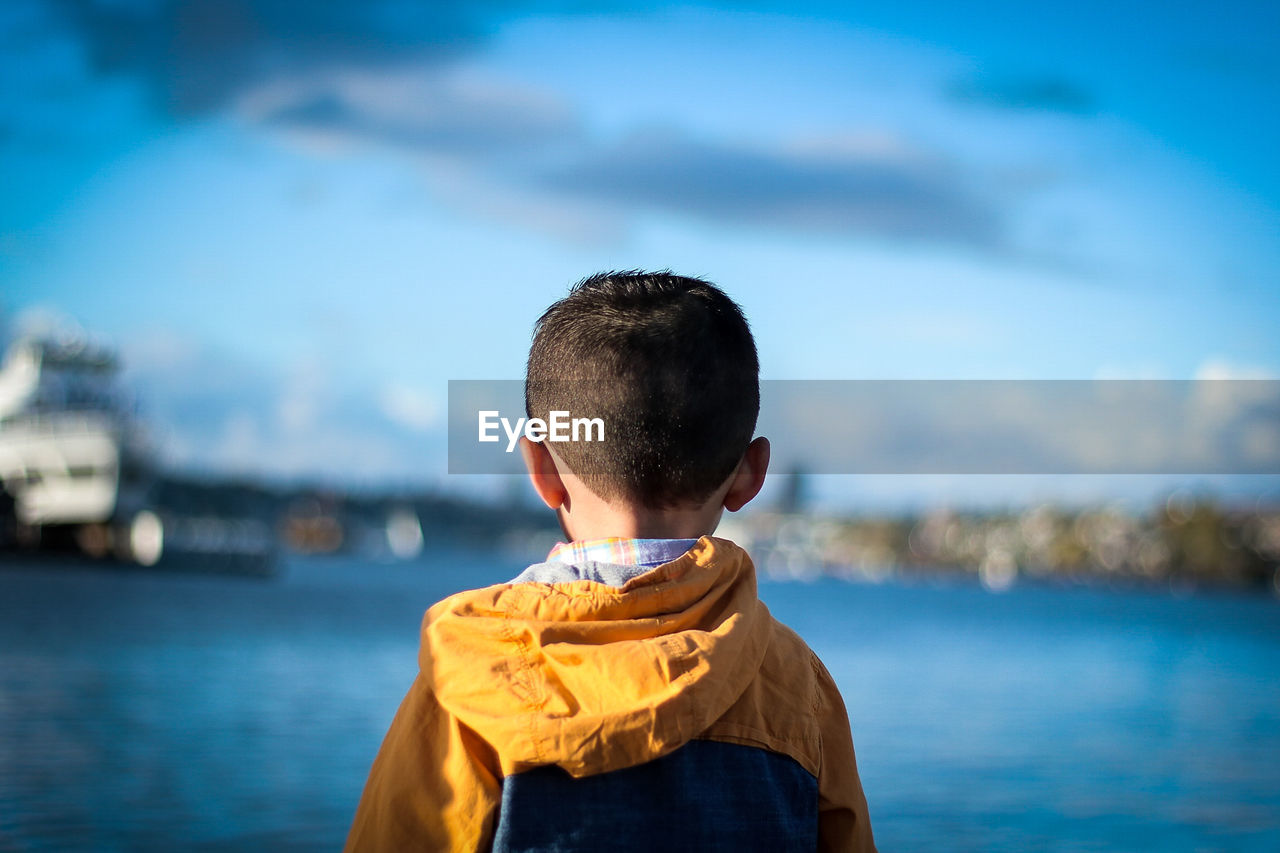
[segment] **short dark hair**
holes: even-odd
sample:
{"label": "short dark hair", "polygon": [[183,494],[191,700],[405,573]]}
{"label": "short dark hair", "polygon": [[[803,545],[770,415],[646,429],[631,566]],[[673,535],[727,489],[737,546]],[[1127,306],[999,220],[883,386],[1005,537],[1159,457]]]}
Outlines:
{"label": "short dark hair", "polygon": [[576,283],[566,297],[551,305],[537,321],[527,367],[525,397],[527,416],[545,418],[555,409],[605,421],[604,442],[574,441],[555,445],[555,451],[592,492],[608,501],[622,500],[657,509],[703,502],[731,475],[751,442],[759,410],[758,356],[752,334],[739,306],[715,285],[700,279],[659,272],[628,271],[601,272]]}

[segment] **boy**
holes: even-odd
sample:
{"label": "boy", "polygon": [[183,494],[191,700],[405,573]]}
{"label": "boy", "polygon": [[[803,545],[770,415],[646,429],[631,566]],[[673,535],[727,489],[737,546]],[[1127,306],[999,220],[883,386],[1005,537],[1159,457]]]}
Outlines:
{"label": "boy", "polygon": [[538,319],[528,362],[525,405],[530,418],[557,410],[603,418],[606,440],[550,444],[522,439],[521,450],[536,493],[558,516],[567,541],[509,583],[455,595],[431,607],[424,620],[419,675],[399,709],[373,766],[346,845],[351,850],[627,850],[696,851],[875,850],[846,714],[837,686],[814,654],[758,601],[753,565],[745,552],[727,540],[710,538],[724,510],[737,511],[761,489],[769,459],[768,440],[752,437],[759,408],[758,363],[754,342],[737,304],[708,282],[664,273],[603,273],[582,281]]}

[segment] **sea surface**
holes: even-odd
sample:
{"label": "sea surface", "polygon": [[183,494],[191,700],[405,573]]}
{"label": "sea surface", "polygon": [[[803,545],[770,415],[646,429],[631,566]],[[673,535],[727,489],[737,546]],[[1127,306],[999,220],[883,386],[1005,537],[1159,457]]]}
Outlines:
{"label": "sea surface", "polygon": [[[1260,596],[1017,586],[998,596],[966,583],[859,585],[825,579],[814,583],[762,581],[761,598],[819,652],[845,695],[876,835],[882,850],[1280,850],[1280,601]],[[412,563],[383,563],[346,558],[291,559],[276,580],[170,574],[49,561],[6,562],[0,569],[0,850],[319,850],[340,849],[373,756],[416,669],[417,630],[425,607],[455,590],[506,580],[524,567],[519,555],[437,550]]]}

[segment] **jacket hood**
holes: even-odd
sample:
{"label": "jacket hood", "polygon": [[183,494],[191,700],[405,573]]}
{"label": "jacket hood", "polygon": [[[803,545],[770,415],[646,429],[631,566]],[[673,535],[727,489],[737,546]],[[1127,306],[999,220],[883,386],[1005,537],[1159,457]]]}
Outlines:
{"label": "jacket hood", "polygon": [[495,750],[504,775],[550,763],[579,777],[636,765],[667,754],[702,733],[742,695],[756,675],[771,641],[774,622],[757,596],[755,570],[746,552],[728,540],[703,537],[684,555],[614,588],[588,580],[549,584],[503,584],[457,594],[430,608],[424,620],[419,666],[441,705]]}

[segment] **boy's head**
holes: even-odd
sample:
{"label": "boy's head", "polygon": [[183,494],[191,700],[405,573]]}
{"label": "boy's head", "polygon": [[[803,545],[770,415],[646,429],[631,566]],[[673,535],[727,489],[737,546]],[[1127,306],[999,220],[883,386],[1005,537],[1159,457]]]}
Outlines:
{"label": "boy's head", "polygon": [[526,407],[528,416],[546,418],[552,410],[567,411],[573,417],[600,417],[605,425],[605,440],[556,443],[553,453],[595,496],[608,503],[658,511],[699,505],[713,499],[738,468],[751,444],[759,408],[758,359],[752,335],[739,307],[717,287],[705,281],[666,273],[629,272],[599,273],[578,283],[565,298],[553,304],[538,320],[527,366]]}

